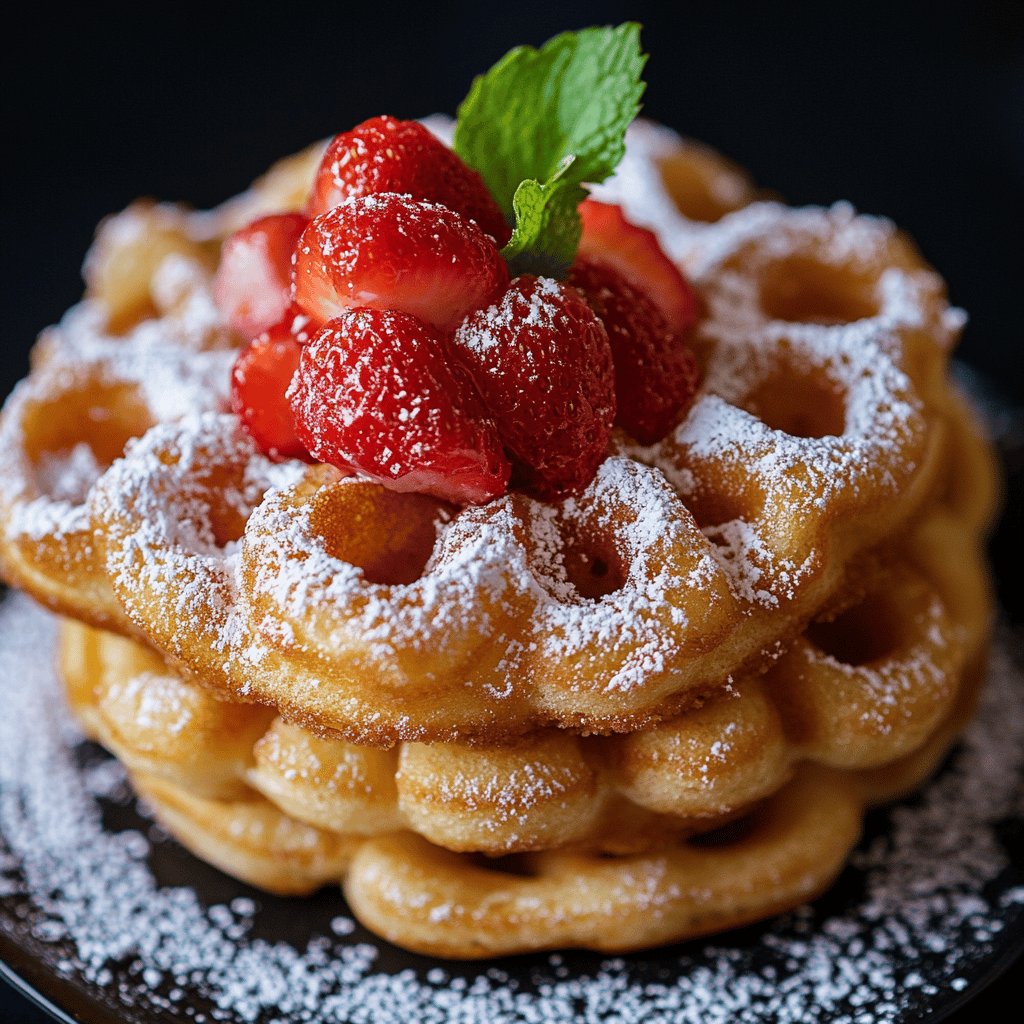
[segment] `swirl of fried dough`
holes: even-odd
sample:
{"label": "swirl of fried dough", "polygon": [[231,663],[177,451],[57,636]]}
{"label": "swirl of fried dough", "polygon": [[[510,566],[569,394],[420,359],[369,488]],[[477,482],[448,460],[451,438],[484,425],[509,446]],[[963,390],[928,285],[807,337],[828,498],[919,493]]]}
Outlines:
{"label": "swirl of fried dough", "polygon": [[135,784],[163,824],[188,848],[228,873],[281,893],[308,892],[333,879],[343,879],[347,903],[365,926],[399,946],[429,955],[470,959],[553,948],[580,947],[619,952],[690,938],[755,921],[813,898],[833,882],[859,835],[862,808],[856,790],[841,777],[807,769],[753,813],[736,838],[707,847],[680,842],[656,852],[610,857],[571,850],[525,855],[511,870],[479,864],[405,832],[365,839],[326,832],[295,822],[264,799],[218,801],[200,797],[163,781],[137,776]]}
{"label": "swirl of fried dough", "polygon": [[[275,169],[247,195],[207,215],[142,204],[104,224],[86,270],[91,298],[41,341],[36,368],[4,412],[0,554],[7,576],[65,615],[141,637],[193,678],[227,696],[276,705],[285,716],[322,732],[384,746],[406,741],[500,741],[550,724],[584,733],[629,732],[694,709],[734,680],[757,670],[841,600],[864,553],[892,542],[908,529],[938,485],[947,428],[945,365],[962,317],[946,305],[942,283],[887,220],[856,216],[849,207],[793,209],[760,200],[743,175],[720,157],[655,128],[637,125],[620,173],[602,189],[641,223],[650,222],[699,289],[705,311],[695,337],[705,376],[694,405],[665,440],[642,448],[623,434],[583,495],[553,507],[513,493],[486,506],[458,511],[319,468],[268,471],[229,416],[218,420],[234,344],[210,300],[210,267],[218,238],[247,215],[298,202],[315,162],[314,149]],[[111,466],[125,441],[146,432]]]}
{"label": "swirl of fried dough", "polygon": [[700,706],[632,733],[586,738],[553,728],[497,745],[407,742],[388,751],[311,731],[265,707],[218,700],[211,688],[185,680],[141,644],[69,621],[62,631],[62,666],[71,699],[86,727],[132,769],[213,799],[231,799],[256,789],[290,816],[328,831],[369,836],[409,829],[450,850],[502,854],[574,846],[619,853],[644,850],[678,836],[713,828],[778,790],[807,761],[866,778],[879,798],[912,783],[911,762],[924,771],[964,718],[983,660],[991,605],[981,544],[992,507],[993,475],[985,450],[959,401],[949,395],[950,437],[941,482],[928,503],[928,512],[893,548],[870,560],[842,603],[809,625],[761,676],[745,676]]}

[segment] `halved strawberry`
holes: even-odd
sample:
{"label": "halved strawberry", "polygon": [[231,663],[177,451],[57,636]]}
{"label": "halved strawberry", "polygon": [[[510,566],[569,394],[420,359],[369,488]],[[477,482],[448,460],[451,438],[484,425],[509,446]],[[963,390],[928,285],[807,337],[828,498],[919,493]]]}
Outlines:
{"label": "halved strawberry", "polygon": [[605,454],[615,414],[614,372],[607,331],[575,289],[548,278],[525,275],[516,278],[495,304],[468,317],[455,333],[456,355],[468,369],[513,459],[513,481],[534,495],[555,500],[581,491],[592,478]]}
{"label": "halved strawberry", "polygon": [[619,206],[586,199],[580,205],[579,210],[583,223],[583,233],[578,251],[579,255],[611,266],[636,287],[649,295],[661,310],[670,328],[680,332],[688,331],[698,319],[699,305],[696,293],[676,266],[663,251],[654,233],[628,222]]}
{"label": "halved strawberry", "polygon": [[215,301],[233,329],[246,338],[251,338],[278,323],[284,315],[291,301],[290,289],[292,256],[296,245],[309,220],[304,215],[288,213],[262,217],[236,232],[225,241],[214,283]]}
{"label": "halved strawberry", "polygon": [[316,217],[352,197],[384,192],[403,194],[415,199],[437,202],[476,222],[483,231],[493,236],[499,245],[505,245],[511,232],[499,207],[480,176],[417,121],[399,120],[386,115],[370,119],[335,137],[327,148],[316,176],[309,203],[309,216]]}
{"label": "halved strawberry", "polygon": [[616,421],[641,443],[651,444],[665,436],[679,420],[692,400],[699,382],[699,368],[694,354],[683,334],[670,328],[660,310],[646,293],[632,284],[611,266],[584,258],[577,258],[568,282],[580,290],[607,330],[614,361],[617,408]]}
{"label": "halved strawberry", "polygon": [[288,395],[299,437],[317,459],[342,468],[351,467],[394,490],[426,493],[458,504],[483,503],[504,493],[511,472],[492,419],[487,416],[469,379],[453,357],[449,341],[439,331],[408,313],[363,308],[348,311],[325,325],[301,351],[299,369]]}
{"label": "halved strawberry", "polygon": [[308,458],[307,449],[297,437],[292,411],[285,394],[298,368],[302,346],[299,340],[308,324],[308,318],[293,310],[280,322],[261,334],[239,353],[232,370],[231,387],[232,407],[260,449],[273,459]]}
{"label": "halved strawberry", "polygon": [[314,219],[305,230],[297,246],[294,270],[294,300],[315,319],[323,323],[354,307],[401,310],[428,322],[443,331],[450,331],[470,312],[487,304],[508,283],[507,269],[492,238],[471,221],[444,206],[390,193],[352,198]]}

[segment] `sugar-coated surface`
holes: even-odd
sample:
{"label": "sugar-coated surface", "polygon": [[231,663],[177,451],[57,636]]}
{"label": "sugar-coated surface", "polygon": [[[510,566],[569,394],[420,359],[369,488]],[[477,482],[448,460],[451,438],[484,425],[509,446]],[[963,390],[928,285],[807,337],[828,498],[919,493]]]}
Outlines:
{"label": "sugar-coated surface", "polygon": [[[795,618],[787,612],[812,587],[836,542],[860,535],[853,525],[876,505],[909,493],[938,427],[921,366],[938,366],[963,323],[963,312],[947,307],[939,278],[908,255],[892,223],[856,214],[847,204],[801,210],[759,201],[708,224],[684,218],[664,186],[657,161],[683,143],[669,131],[642,122],[631,128],[626,156],[617,174],[597,190],[598,197],[622,203],[630,217],[653,228],[699,289],[706,309],[696,340],[706,351],[704,378],[693,405],[666,438],[645,447],[619,437],[586,492],[555,516],[540,502],[514,507],[510,497],[462,511],[440,529],[434,555],[420,580],[394,587],[370,585],[360,570],[333,557],[305,514],[254,487],[244,514],[255,507],[250,532],[263,525],[270,559],[255,575],[256,595],[274,610],[257,621],[239,586],[240,560],[191,528],[209,517],[200,488],[178,490],[171,512],[164,496],[173,476],[157,448],[172,434],[190,451],[205,432],[232,435],[238,418],[222,417],[233,356],[203,267],[176,253],[162,260],[149,287],[158,318],[140,322],[125,336],[111,336],[98,303],[87,299],[43,336],[51,364],[20,386],[12,403],[16,411],[30,401],[57,406],[85,369],[103,385],[128,384],[157,425],[114,470],[100,514],[128,519],[146,509],[130,542],[109,553],[106,567],[136,623],[145,618],[142,603],[155,595],[173,610],[166,647],[180,655],[204,622],[217,621],[210,642],[233,665],[247,666],[262,656],[269,638],[301,648],[309,640],[288,635],[313,607],[321,616],[323,646],[333,652],[357,649],[390,666],[402,652],[438,649],[437,636],[480,637],[501,654],[477,684],[495,699],[518,696],[549,673],[535,669],[541,659],[573,667],[537,701],[563,715],[567,691],[591,689],[609,718],[632,696],[685,677],[692,666],[680,653],[712,632],[700,611],[742,622],[719,644],[736,644],[736,665],[747,656],[742,621],[777,612],[780,635],[792,630]],[[82,545],[94,509],[89,486],[104,467],[91,463],[76,434],[38,464],[25,455],[24,417],[10,413],[0,438],[0,476],[13,508],[4,526],[8,538]],[[820,320],[772,305],[770,282],[792,260],[805,261],[825,282],[819,293],[851,292],[850,306]],[[596,598],[581,599],[567,570],[574,529],[587,545],[596,535],[623,560],[619,587]],[[127,211],[102,229],[108,240],[132,238],[143,228],[140,212]],[[432,661],[422,677],[462,686],[467,665]],[[203,216],[177,214],[181,229],[198,238],[211,228]],[[415,393],[392,396],[411,423],[423,412]],[[795,425],[775,423],[763,405],[796,407]],[[463,341],[479,355],[489,341],[470,330]],[[835,406],[832,419],[814,425],[822,404]],[[444,134],[444,121],[431,119],[431,130]]]}
{"label": "sugar-coated surface", "polygon": [[190,888],[158,886],[147,862],[152,840],[138,831],[105,831],[97,798],[115,794],[125,779],[116,761],[80,767],[72,751],[78,735],[67,717],[46,652],[53,646],[53,620],[19,596],[0,607],[0,782],[0,929],[31,936],[32,944],[50,949],[57,974],[119,993],[120,1000],[143,1011],[170,1010],[182,1019],[268,1022],[347,1021],[501,1024],[616,1021],[620,1024],[811,1024],[882,1024],[943,1002],[964,989],[974,968],[997,948],[1004,928],[1020,929],[1024,885],[1007,883],[1008,856],[996,827],[1024,816],[1024,717],[1021,713],[1024,679],[1008,652],[1018,645],[1010,636],[996,652],[982,708],[952,763],[918,800],[895,809],[879,837],[860,850],[855,861],[864,885],[840,886],[852,894],[817,911],[806,909],[777,920],[762,934],[734,947],[725,939],[658,954],[604,960],[579,954],[532,958],[511,976],[499,968],[442,966],[408,957],[423,968],[389,972],[377,967],[389,955],[372,943],[359,942],[341,899],[328,929],[301,948],[252,936],[260,924],[259,906],[246,896],[207,908]]}

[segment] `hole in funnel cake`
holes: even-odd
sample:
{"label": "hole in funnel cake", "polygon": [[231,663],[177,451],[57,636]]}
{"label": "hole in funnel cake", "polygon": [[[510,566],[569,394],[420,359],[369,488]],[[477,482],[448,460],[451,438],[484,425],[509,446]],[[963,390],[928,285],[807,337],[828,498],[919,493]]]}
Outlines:
{"label": "hole in funnel cake", "polygon": [[77,389],[64,391],[50,399],[27,404],[23,416],[25,450],[36,471],[37,481],[43,493],[55,498],[81,502],[95,479],[121,455],[128,441],[143,434],[154,422],[134,385],[89,383]]}
{"label": "hole in funnel cake", "polygon": [[819,438],[842,435],[845,430],[846,413],[844,392],[822,371],[796,367],[787,362],[748,394],[741,406],[772,429],[800,438]]}
{"label": "hole in funnel cake", "polygon": [[875,294],[875,276],[846,266],[836,266],[804,255],[793,255],[763,268],[760,273],[760,304],[765,314],[773,319],[796,323],[813,323],[827,325],[843,324],[877,315],[879,307]]}
{"label": "hole in funnel cake", "polygon": [[216,546],[223,548],[241,539],[252,507],[245,504],[232,501],[231,498],[238,493],[238,480],[225,468],[215,466],[200,478],[205,498],[209,503],[202,513],[207,522]]}
{"label": "hole in funnel cake", "polygon": [[842,663],[854,666],[862,666],[879,660],[893,653],[901,644],[898,609],[894,608],[886,595],[876,592],[831,620],[812,623],[807,629],[807,637],[820,651]]}
{"label": "hole in funnel cake", "polygon": [[665,187],[682,215],[689,220],[707,223],[718,221],[726,214],[750,202],[754,194],[753,184],[738,166],[699,145],[688,143],[685,148],[667,155],[658,160],[658,167]]}
{"label": "hole in funnel cake", "polygon": [[723,524],[739,520],[752,523],[759,518],[765,503],[764,493],[753,481],[736,474],[734,478],[706,482],[706,486],[700,486],[686,496],[686,505],[700,529],[711,535],[710,540],[715,541],[714,530]]}
{"label": "hole in funnel cake", "polygon": [[514,854],[492,857],[480,853],[461,854],[472,866],[492,872],[518,877],[535,877],[536,873],[530,862],[528,854]]}
{"label": "hole in funnel cake", "polygon": [[563,553],[566,574],[569,582],[582,598],[596,599],[621,589],[625,581],[625,573],[619,559],[611,545],[606,548],[601,544],[584,543],[573,533],[567,537]]}
{"label": "hole in funnel cake", "polygon": [[312,529],[323,538],[327,552],[332,556],[361,568],[368,582],[387,585],[411,584],[421,577],[435,546],[438,523],[447,521],[452,513],[448,505],[426,495],[391,491],[369,481],[345,481],[323,487],[313,496],[310,516]]}
{"label": "hole in funnel cake", "polygon": [[[626,581],[628,567],[616,549],[613,525],[599,522],[589,517],[582,521],[560,515],[546,520],[545,528],[535,538],[541,553],[547,552],[536,567],[539,580],[549,587],[553,586],[553,592],[559,600],[585,599],[595,600],[620,590]],[[567,583],[570,593],[565,592]]]}
{"label": "hole in funnel cake", "polygon": [[687,840],[688,844],[701,848],[719,848],[737,844],[748,838],[753,831],[757,823],[757,817],[756,810],[747,810],[739,816],[706,831],[691,835]]}

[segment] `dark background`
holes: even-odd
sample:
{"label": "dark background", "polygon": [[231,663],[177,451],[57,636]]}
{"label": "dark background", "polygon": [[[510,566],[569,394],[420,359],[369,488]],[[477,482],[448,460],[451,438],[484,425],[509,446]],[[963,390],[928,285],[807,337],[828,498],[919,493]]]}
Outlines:
{"label": "dark background", "polygon": [[[23,375],[32,338],[81,295],[79,266],[97,220],[143,194],[209,206],[238,191],[278,157],[381,112],[407,117],[454,109],[472,78],[517,43],[538,43],[564,28],[636,18],[644,23],[648,52],[646,113],[719,148],[751,169],[758,181],[798,204],[850,199],[860,210],[888,214],[911,233],[949,282],[951,297],[972,316],[959,354],[1015,401],[1024,401],[1020,348],[1024,337],[1024,2],[818,4],[491,2],[437,4],[360,3],[212,6],[153,4],[117,11],[84,4],[76,10],[21,12],[25,27],[7,29],[3,95],[7,181],[0,201],[4,302],[0,394]],[[1024,555],[1022,503],[1016,499],[995,545],[996,568]],[[0,991],[0,1020],[34,1020],[29,1010]],[[1020,619],[1022,587],[1002,595]]]}

